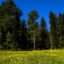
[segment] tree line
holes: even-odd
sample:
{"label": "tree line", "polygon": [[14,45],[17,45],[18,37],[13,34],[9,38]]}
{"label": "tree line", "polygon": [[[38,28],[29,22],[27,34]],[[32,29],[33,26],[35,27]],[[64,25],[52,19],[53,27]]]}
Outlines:
{"label": "tree line", "polygon": [[40,21],[39,19],[40,25],[37,21],[37,20],[39,17],[38,12],[35,10],[33,10],[29,13],[27,19],[29,20],[22,20],[22,17],[20,20],[20,16],[24,15],[23,14],[23,12],[14,4],[13,0],[7,0],[5,1],[4,1],[0,7],[0,49],[7,50],[5,49],[12,50],[33,50],[40,49],[38,50],[47,49],[60,49],[64,48],[64,14],[59,13],[59,15],[55,15],[55,13],[51,12],[50,11],[49,17],[50,27],[50,31],[48,31],[45,19],[42,17]]}

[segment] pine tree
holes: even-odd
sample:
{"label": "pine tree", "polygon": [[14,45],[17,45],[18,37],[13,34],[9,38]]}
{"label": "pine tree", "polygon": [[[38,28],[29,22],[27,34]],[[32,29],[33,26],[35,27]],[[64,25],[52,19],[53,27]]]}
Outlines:
{"label": "pine tree", "polygon": [[51,49],[54,48],[58,48],[58,44],[57,33],[57,26],[56,25],[57,19],[56,15],[52,12],[50,12],[50,26],[51,24],[50,29],[50,41]]}
{"label": "pine tree", "polygon": [[[20,19],[19,17],[22,15],[22,11],[17,8],[13,1],[14,0],[8,0],[4,2],[3,2],[1,7],[2,9],[1,13],[2,13],[1,17],[2,16],[1,20],[2,20],[1,24],[2,22],[2,29],[1,27],[2,31],[2,41],[4,48],[5,46],[5,44],[9,42],[6,40],[10,40],[6,38],[9,36],[7,34],[9,33],[10,36],[11,33],[12,37],[9,39],[14,41],[12,42],[11,40],[11,44],[14,44],[14,48],[17,48],[18,46],[18,39],[17,41],[18,34],[18,30]],[[16,36],[16,34],[17,34],[17,35]]]}
{"label": "pine tree", "polygon": [[48,49],[49,47],[49,38],[47,28],[44,18],[41,19],[41,23],[40,34],[40,38],[41,40],[40,45],[40,49]]}
{"label": "pine tree", "polygon": [[64,49],[64,14],[63,14],[59,17],[62,19],[59,20],[60,24],[60,36],[61,40],[60,38],[61,42],[60,40],[61,44],[60,44],[62,49],[63,47]]}
{"label": "pine tree", "polygon": [[27,43],[28,45],[27,40],[27,28],[25,22],[25,20],[21,20],[23,21],[20,21],[18,33],[18,48],[19,48],[23,50],[27,50]]}
{"label": "pine tree", "polygon": [[35,34],[35,20],[37,20],[38,16],[38,15],[37,11],[34,10],[29,13],[28,24],[28,30],[30,37],[31,40],[33,44],[33,49],[37,49],[36,48],[35,36],[36,32]]}
{"label": "pine tree", "polygon": [[58,42],[58,48],[61,48],[61,44],[62,36],[62,21],[63,23],[62,16],[62,15],[61,12],[57,18],[57,30]]}

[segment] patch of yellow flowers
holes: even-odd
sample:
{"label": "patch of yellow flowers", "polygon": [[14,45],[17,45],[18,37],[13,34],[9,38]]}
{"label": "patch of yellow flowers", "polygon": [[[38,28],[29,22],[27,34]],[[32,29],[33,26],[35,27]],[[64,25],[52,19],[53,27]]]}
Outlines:
{"label": "patch of yellow flowers", "polygon": [[36,55],[40,55],[45,56],[43,55],[48,56],[64,56],[64,50],[35,50],[37,51],[33,50],[35,51],[0,51],[0,57],[4,56],[8,57],[13,56],[29,56]]}
{"label": "patch of yellow flowers", "polygon": [[[37,62],[40,62],[36,64],[39,64],[40,63],[40,64],[43,64],[43,62],[45,62],[44,64],[47,64],[48,63],[48,64],[51,64],[52,62],[55,62],[56,63],[57,62],[57,64],[59,63],[60,64],[63,62],[63,64],[64,64],[64,50],[33,50],[33,51],[0,51],[0,64],[8,64],[9,61],[9,64],[17,64],[18,63],[18,64],[27,64],[28,63],[28,64],[32,64],[30,63],[31,61],[34,62],[34,64]],[[4,62],[4,63],[3,62]],[[6,62],[6,63],[5,62]],[[60,63],[59,62],[60,62]]]}

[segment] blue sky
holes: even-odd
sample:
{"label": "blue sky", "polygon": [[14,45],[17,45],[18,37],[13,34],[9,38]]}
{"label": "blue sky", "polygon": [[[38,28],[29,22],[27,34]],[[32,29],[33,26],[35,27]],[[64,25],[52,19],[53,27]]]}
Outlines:
{"label": "blue sky", "polygon": [[[64,11],[64,0],[14,0],[14,1],[17,6],[18,7],[23,11],[24,15],[22,18],[28,19],[27,18],[28,13],[32,10],[37,10],[39,15],[38,23],[39,21],[43,16],[46,21],[48,29],[49,29],[50,26],[49,21],[49,12],[52,11],[56,14],[58,15],[59,13],[63,13]],[[5,0],[0,0],[0,4],[3,3],[1,2]]]}

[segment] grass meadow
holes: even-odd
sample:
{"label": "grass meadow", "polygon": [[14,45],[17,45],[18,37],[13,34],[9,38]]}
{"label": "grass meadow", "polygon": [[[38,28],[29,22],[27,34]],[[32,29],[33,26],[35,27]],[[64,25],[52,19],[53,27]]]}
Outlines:
{"label": "grass meadow", "polygon": [[0,64],[64,64],[64,50],[40,50],[42,51],[36,50],[38,51],[0,51]]}

